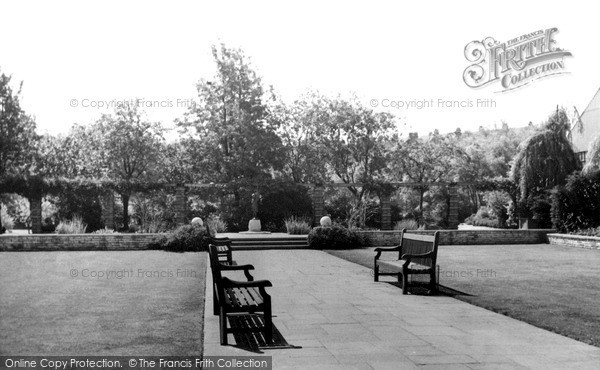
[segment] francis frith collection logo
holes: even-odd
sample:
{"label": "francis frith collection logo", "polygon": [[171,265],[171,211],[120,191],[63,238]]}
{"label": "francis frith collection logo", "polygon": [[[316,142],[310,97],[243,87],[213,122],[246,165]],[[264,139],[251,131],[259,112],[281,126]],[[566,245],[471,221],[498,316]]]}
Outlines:
{"label": "francis frith collection logo", "polygon": [[558,31],[557,27],[539,30],[514,38],[502,43],[491,37],[487,37],[481,41],[473,41],[466,45],[464,52],[466,59],[473,64],[467,67],[463,74],[464,81],[469,87],[476,88],[485,86],[498,82],[502,88],[498,91],[506,91],[521,87],[541,78],[566,73],[564,58],[572,55],[570,52],[557,47],[554,37]]}

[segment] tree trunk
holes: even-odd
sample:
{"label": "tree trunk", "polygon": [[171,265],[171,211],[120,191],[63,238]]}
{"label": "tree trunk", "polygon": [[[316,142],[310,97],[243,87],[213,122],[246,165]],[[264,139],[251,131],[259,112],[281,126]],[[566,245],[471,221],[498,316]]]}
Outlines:
{"label": "tree trunk", "polygon": [[[0,234],[3,234],[4,232],[3,226],[2,223],[2,219],[0,216]],[[0,202],[0,204],[0,213],[1,215],[1,211],[2,207]]]}
{"label": "tree trunk", "polygon": [[130,194],[121,194],[121,197],[123,205],[123,226],[124,230],[128,230],[129,228],[129,216],[128,209],[130,197]]}

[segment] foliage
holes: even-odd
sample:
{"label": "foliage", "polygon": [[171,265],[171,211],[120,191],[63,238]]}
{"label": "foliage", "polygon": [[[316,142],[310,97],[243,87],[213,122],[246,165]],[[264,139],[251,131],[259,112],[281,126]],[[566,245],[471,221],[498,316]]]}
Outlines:
{"label": "foliage", "polygon": [[286,228],[288,234],[308,234],[311,229],[310,223],[306,219],[297,217],[296,216],[292,216],[284,220]]}
{"label": "foliage", "polygon": [[490,191],[484,196],[484,200],[487,206],[490,211],[491,216],[497,220],[497,226],[494,227],[506,228],[508,219],[508,209],[511,199],[509,195],[504,192],[498,191]]}
{"label": "foliage", "polygon": [[[506,178],[510,170],[510,162],[515,155],[519,144],[523,138],[533,135],[535,127],[531,126],[522,128],[509,128],[507,124],[503,124],[502,128],[490,130],[484,129],[474,132],[467,131],[459,134],[454,133],[455,143],[467,154],[454,170],[458,173],[455,181],[480,183],[493,179]],[[482,191],[489,190],[508,190],[506,189],[483,189],[478,185],[461,188],[460,192],[469,196],[460,202],[459,219],[476,212],[483,203]]]}
{"label": "foliage", "polygon": [[9,215],[5,207],[1,207],[3,208],[0,208],[0,217],[1,221],[0,226],[4,228],[0,234],[7,230],[12,230],[14,226],[14,222],[13,218]]}
{"label": "foliage", "polygon": [[495,228],[499,228],[500,226],[499,219],[492,214],[486,206],[482,206],[477,212],[477,213],[472,215],[465,219],[465,223],[470,225],[479,226],[483,226]]}
{"label": "foliage", "polygon": [[531,213],[532,219],[536,220],[537,228],[552,228],[551,205],[551,199],[549,193],[545,193],[534,196],[530,196],[528,199],[527,206]]}
{"label": "foliage", "polygon": [[233,49],[221,45],[212,47],[212,52],[217,69],[217,73],[211,81],[203,79],[198,82],[197,87],[199,103],[193,105],[187,113],[185,119],[177,123],[185,131],[189,140],[202,155],[195,157],[195,166],[212,181],[225,183],[242,178],[260,178],[274,169],[279,170],[283,166],[284,155],[280,138],[276,135],[277,123],[271,116],[263,100],[265,96],[261,80],[251,66],[247,58],[241,50]]}
{"label": "foliage", "polygon": [[[95,165],[102,177],[126,183],[133,180],[147,181],[157,177],[158,167],[161,162],[161,149],[164,143],[163,129],[160,124],[148,122],[145,118],[143,112],[139,111],[136,104],[117,107],[113,115],[103,115],[99,121],[89,129],[88,135],[93,138],[96,145],[88,142],[92,147],[93,158],[100,161]],[[121,189],[119,193],[123,203],[123,227],[127,230],[129,223],[128,206],[131,193],[128,189]]]}
{"label": "foliage", "polygon": [[[330,216],[333,221],[346,227],[373,228],[380,228],[381,208],[377,198],[370,196],[359,202],[354,198],[350,192],[345,189],[337,189],[335,188],[326,193],[325,202],[325,213]],[[398,220],[400,211],[396,203],[391,203],[392,220]]]}
{"label": "foliage", "polygon": [[20,97],[22,82],[16,92],[11,88],[11,77],[2,73],[0,76],[0,176],[9,173],[19,173],[28,172],[28,168],[31,163],[38,137],[35,132],[36,125],[33,119],[24,112],[20,105]]}
{"label": "foliage", "polygon": [[[418,138],[410,138],[401,145],[397,147],[392,166],[397,174],[403,177],[398,180],[420,183],[431,183],[443,181],[453,181],[456,175],[454,171],[465,158],[465,152],[449,137],[445,137],[438,134],[433,134],[426,140],[422,140]],[[419,219],[420,223],[424,223],[424,208],[425,194],[430,188],[425,185],[416,187],[419,194]]]}
{"label": "foliage", "polygon": [[80,189],[77,191],[68,191],[62,192],[48,199],[57,207],[58,211],[56,216],[60,220],[67,220],[77,218],[81,218],[83,222],[87,225],[90,232],[104,227],[102,220],[102,210],[98,190],[93,189]]}
{"label": "foliage", "polygon": [[411,230],[415,230],[419,229],[419,225],[417,221],[412,219],[404,219],[397,222],[394,228],[396,230],[404,230],[402,229]]}
{"label": "foliage", "polygon": [[227,232],[227,224],[222,220],[220,216],[216,215],[214,215],[204,220],[206,224],[207,223],[212,233],[220,233]]}
{"label": "foliage", "polygon": [[570,174],[578,169],[579,163],[569,141],[566,136],[566,132],[569,128],[569,120],[565,110],[557,110],[548,120],[542,129],[519,145],[519,149],[514,160],[510,175],[514,183],[518,185],[519,191],[519,201],[525,216],[529,216],[531,212],[530,206],[537,204],[534,198],[557,185],[562,185]]}
{"label": "foliage", "polygon": [[592,228],[576,230],[577,231],[570,232],[570,234],[585,236],[600,237],[600,227],[595,227],[597,228]]}
{"label": "foliage", "polygon": [[[289,106],[280,103],[272,109],[281,123],[279,134],[282,138],[286,151],[286,163],[282,171],[284,178],[299,182],[310,182],[317,183],[335,180],[350,184],[358,183],[371,184],[384,179],[389,170],[388,163],[392,154],[389,148],[395,146],[398,141],[394,117],[387,113],[376,113],[361,104],[356,95],[346,99],[341,97],[331,98],[316,92],[309,92]],[[353,198],[352,209],[349,213],[353,213],[357,225],[365,227],[367,219],[367,207],[362,203],[366,194],[377,190],[368,186],[358,187],[353,185],[348,188]]]}
{"label": "foliage", "polygon": [[84,181],[107,181],[116,185],[113,190],[120,194],[124,204],[123,211],[124,228],[128,228],[128,204],[131,191],[140,183],[157,182],[164,143],[162,125],[148,122],[143,112],[139,111],[136,104],[117,105],[113,114],[105,114],[95,123],[88,126],[74,124],[67,136],[47,137],[41,140],[38,173],[50,178],[66,177],[70,179],[80,178]]}
{"label": "foliage", "polygon": [[316,249],[350,249],[368,247],[369,245],[368,240],[363,236],[358,234],[355,230],[349,229],[339,225],[325,227],[321,226],[313,228],[308,235],[308,241],[309,247]]}
{"label": "foliage", "polygon": [[21,223],[25,223],[30,215],[29,203],[28,199],[17,194],[5,194],[0,197],[1,202],[1,206],[3,210],[5,209],[8,215],[12,218],[14,222]]}
{"label": "foliage", "polygon": [[254,192],[258,191],[262,198],[259,207],[258,217],[264,230],[273,231],[285,231],[284,219],[291,216],[310,217],[312,213],[312,201],[305,186],[288,182],[276,181],[268,181],[257,187],[248,181],[240,180],[226,185],[231,191],[223,200],[221,207],[223,221],[227,224],[227,229],[234,232],[247,230],[248,222],[253,216],[251,209],[251,197]]}
{"label": "foliage", "polygon": [[283,177],[292,181],[302,183],[322,183],[327,181],[331,178],[330,171],[325,160],[327,149],[321,139],[322,128],[328,118],[326,114],[329,99],[316,92],[310,92],[295,100],[291,105],[287,105],[279,99],[272,104],[271,111],[274,118],[278,123],[278,135],[281,139],[285,152],[285,161],[282,169]]}
{"label": "foliage", "polygon": [[139,232],[148,233],[157,233],[172,230],[175,226],[175,213],[174,208],[175,196],[161,191],[155,191],[144,194],[136,193],[132,198],[133,209],[131,218],[134,220]]}
{"label": "foliage", "polygon": [[598,227],[600,224],[600,170],[585,174],[574,174],[569,177],[565,186],[559,187],[553,191],[551,196],[552,210],[551,208],[552,221],[555,228],[563,232],[567,231],[570,232],[580,229],[586,229]]}
{"label": "foliage", "polygon": [[161,249],[176,252],[186,252],[190,251],[194,252],[201,251],[206,251],[208,247],[208,240],[206,237],[206,229],[202,227],[190,225],[184,225],[179,227],[171,233],[161,238],[156,244],[152,246],[155,249]]}
{"label": "foliage", "polygon": [[56,234],[83,234],[86,232],[87,226],[80,217],[75,217],[71,220],[62,221],[57,225],[56,230]]}

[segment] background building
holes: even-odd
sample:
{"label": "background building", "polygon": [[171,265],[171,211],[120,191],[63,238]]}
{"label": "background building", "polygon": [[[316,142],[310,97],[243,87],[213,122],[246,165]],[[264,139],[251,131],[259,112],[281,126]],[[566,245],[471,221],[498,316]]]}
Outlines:
{"label": "background building", "polygon": [[573,146],[574,151],[578,156],[583,165],[586,161],[586,156],[590,144],[600,133],[600,88],[594,96],[584,111],[580,115],[575,112],[575,117],[574,122],[569,133],[569,137]]}

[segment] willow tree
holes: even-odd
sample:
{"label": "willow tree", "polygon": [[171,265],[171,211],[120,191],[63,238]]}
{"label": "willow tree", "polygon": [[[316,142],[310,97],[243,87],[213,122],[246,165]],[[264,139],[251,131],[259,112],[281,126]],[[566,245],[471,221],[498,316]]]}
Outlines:
{"label": "willow tree", "polygon": [[579,169],[579,162],[566,135],[569,125],[569,118],[563,109],[558,109],[549,118],[540,130],[520,144],[511,169],[511,178],[517,185],[519,189],[519,204],[524,215],[532,211],[536,197],[544,197],[547,191],[558,185],[564,184],[568,176]]}

